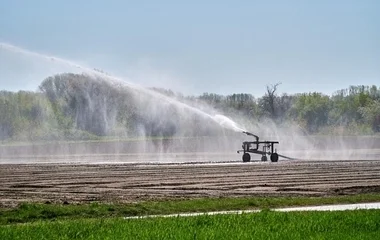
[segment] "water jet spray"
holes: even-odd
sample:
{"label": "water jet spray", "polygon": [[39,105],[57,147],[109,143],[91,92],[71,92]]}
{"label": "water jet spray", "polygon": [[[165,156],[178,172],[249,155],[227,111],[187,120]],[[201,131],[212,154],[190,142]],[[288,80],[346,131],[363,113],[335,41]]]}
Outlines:
{"label": "water jet spray", "polygon": [[233,120],[223,115],[218,114],[214,116],[199,109],[184,103],[160,93],[126,81],[123,79],[103,72],[96,69],[92,69],[81,65],[69,60],[57,57],[43,54],[28,50],[11,44],[0,42],[0,50],[2,49],[16,53],[23,54],[39,58],[48,61],[74,68],[79,69],[85,73],[90,75],[96,76],[101,78],[101,80],[106,80],[111,83],[116,87],[126,87],[134,89],[140,92],[140,93],[147,94],[156,98],[158,98],[158,100],[166,102],[188,110],[192,112],[205,118],[210,119],[221,126],[223,128],[231,130],[237,132],[243,131],[243,128],[239,127]]}

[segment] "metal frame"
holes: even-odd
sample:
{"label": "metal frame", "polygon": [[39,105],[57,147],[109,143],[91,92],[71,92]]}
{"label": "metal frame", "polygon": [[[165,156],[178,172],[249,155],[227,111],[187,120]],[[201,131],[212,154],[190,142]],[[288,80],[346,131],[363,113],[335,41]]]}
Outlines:
{"label": "metal frame", "polygon": [[[274,149],[274,145],[280,143],[277,141],[259,141],[259,137],[257,135],[247,132],[242,132],[250,136],[252,136],[257,140],[253,141],[244,141],[242,146],[243,150],[238,150],[237,153],[243,152],[244,153],[242,158],[244,162],[249,162],[250,158],[249,153],[252,153],[262,155],[262,161],[266,161],[267,159],[266,155],[269,155],[271,159],[272,162],[277,162],[280,155],[282,158],[293,159],[282,155],[277,154],[276,150]],[[262,150],[259,149],[261,144],[262,146]]]}

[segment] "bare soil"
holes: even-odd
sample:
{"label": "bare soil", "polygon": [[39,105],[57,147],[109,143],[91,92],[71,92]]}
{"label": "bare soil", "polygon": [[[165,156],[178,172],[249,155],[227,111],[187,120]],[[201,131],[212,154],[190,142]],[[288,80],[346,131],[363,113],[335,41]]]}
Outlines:
{"label": "bare soil", "polygon": [[118,164],[64,164],[60,163],[38,164],[0,164],[0,206],[14,206],[21,202],[77,203],[96,202],[132,202],[148,200],[213,197],[270,196],[321,196],[380,192],[380,160],[373,160],[357,161],[351,160],[349,161],[285,161],[276,163],[264,162],[245,163],[185,164],[138,164],[134,163]]}

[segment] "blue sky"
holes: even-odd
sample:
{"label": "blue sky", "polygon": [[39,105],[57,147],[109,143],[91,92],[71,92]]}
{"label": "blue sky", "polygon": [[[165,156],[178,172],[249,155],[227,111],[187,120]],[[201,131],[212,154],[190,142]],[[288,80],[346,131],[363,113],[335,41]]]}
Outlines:
{"label": "blue sky", "polygon": [[[334,0],[304,1],[300,0],[276,1],[176,1],[78,0],[55,1],[51,0],[0,0],[0,41],[31,50],[72,60],[90,67],[101,69],[141,85],[168,88],[188,94],[196,95],[205,92],[227,94],[244,92],[259,96],[263,95],[267,84],[282,83],[278,91],[291,93],[315,91],[327,93],[353,85],[380,85],[380,1],[370,0]],[[0,89],[15,90],[35,90],[44,78],[54,73],[75,70],[68,67],[0,49]]]}

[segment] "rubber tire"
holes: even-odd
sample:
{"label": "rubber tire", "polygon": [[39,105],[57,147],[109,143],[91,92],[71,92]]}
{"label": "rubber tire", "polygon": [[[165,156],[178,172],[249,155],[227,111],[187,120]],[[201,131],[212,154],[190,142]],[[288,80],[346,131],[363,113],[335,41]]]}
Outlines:
{"label": "rubber tire", "polygon": [[242,157],[243,162],[250,162],[251,158],[250,154],[248,153],[244,153]]}
{"label": "rubber tire", "polygon": [[261,161],[265,162],[266,160],[267,162],[267,155],[266,157],[265,155],[261,157]]}
{"label": "rubber tire", "polygon": [[277,153],[273,153],[273,155],[272,153],[270,157],[271,161],[272,162],[278,162],[279,157]]}

